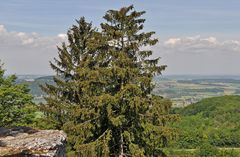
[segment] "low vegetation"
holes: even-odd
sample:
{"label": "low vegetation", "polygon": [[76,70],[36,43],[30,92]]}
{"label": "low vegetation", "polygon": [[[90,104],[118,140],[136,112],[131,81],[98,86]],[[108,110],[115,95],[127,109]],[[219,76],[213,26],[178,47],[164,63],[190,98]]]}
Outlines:
{"label": "low vegetation", "polygon": [[[239,149],[235,149],[240,147],[240,110],[240,96],[222,96],[220,97],[208,98],[196,103],[183,108],[176,108],[171,112],[176,113],[181,115],[181,120],[178,122],[173,124],[174,127],[178,128],[179,132],[179,136],[178,140],[174,143],[172,143],[172,147],[178,149],[178,151],[189,152],[193,153],[198,151],[202,156],[214,156],[212,155],[206,155],[207,152],[210,151],[209,153],[215,152],[216,154],[222,153],[226,156],[226,153],[236,155],[236,154],[240,155],[239,153]],[[221,150],[217,153],[216,152],[217,150]],[[192,151],[186,151],[190,149]]]}

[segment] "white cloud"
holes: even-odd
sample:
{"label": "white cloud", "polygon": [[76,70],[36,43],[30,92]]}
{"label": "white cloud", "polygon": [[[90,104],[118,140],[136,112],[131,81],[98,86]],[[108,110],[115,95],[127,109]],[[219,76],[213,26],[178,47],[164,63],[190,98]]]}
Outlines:
{"label": "white cloud", "polygon": [[15,32],[10,32],[5,29],[3,25],[0,25],[0,32],[2,32],[0,35],[0,40],[4,42],[2,43],[0,43],[0,46],[14,46],[12,47],[19,46],[23,46],[28,45],[31,47],[35,47],[46,48],[44,49],[49,48],[53,46],[55,46],[65,40],[66,40],[66,35],[64,34],[60,34],[56,36],[42,36],[34,32],[33,33]]}
{"label": "white cloud", "polygon": [[[238,67],[240,67],[240,41],[231,39],[219,39],[218,37],[210,36],[201,37],[199,34],[198,36],[174,37],[164,40],[161,39],[159,43],[153,48],[155,57],[162,57],[161,64],[167,64],[168,66],[166,72],[172,74],[240,74]],[[35,32],[31,33],[9,31],[2,25],[0,25],[0,58],[5,64],[5,68],[7,69],[7,73],[30,74],[46,74],[53,73],[49,65],[49,61],[52,61],[54,57],[58,57],[56,46],[67,39],[66,34],[58,34],[54,36],[42,36]]]}
{"label": "white cloud", "polygon": [[26,34],[22,32],[18,32],[20,33],[17,33],[17,36],[21,38],[27,37],[26,36]]}
{"label": "white cloud", "polygon": [[6,32],[6,30],[4,26],[5,25],[0,25],[0,34]]}
{"label": "white cloud", "polygon": [[58,37],[63,40],[66,40],[67,39],[67,35],[65,34],[58,34]]}
{"label": "white cloud", "polygon": [[34,32],[32,33],[19,32],[9,31],[2,25],[0,25],[0,60],[5,63],[5,67],[8,73],[18,73],[22,74],[27,73],[33,73],[37,74],[42,73],[51,73],[49,66],[49,61],[53,59],[53,58],[57,56],[57,50],[56,46],[62,42],[66,40],[66,36],[64,34],[60,34],[55,36],[42,36]]}
{"label": "white cloud", "polygon": [[231,39],[220,39],[214,36],[204,37],[198,36],[182,37],[173,37],[165,40],[161,40],[156,46],[152,48],[154,52],[154,57],[161,57],[161,64],[165,64],[169,66],[166,71],[167,74],[224,74],[239,75],[240,73],[239,69],[240,65],[239,58],[240,60],[240,41]]}
{"label": "white cloud", "polygon": [[201,39],[202,41],[206,41],[210,43],[215,44],[217,43],[217,39],[214,37],[207,37],[209,38]]}
{"label": "white cloud", "polygon": [[236,40],[227,40],[221,41],[219,40],[215,37],[209,36],[211,37],[202,37],[198,35],[199,36],[187,37],[181,37],[183,38],[178,37],[170,38],[164,41],[160,41],[157,45],[156,47],[161,50],[165,53],[206,53],[219,51],[217,52],[223,52],[223,51],[227,53],[232,52],[239,52],[240,54],[240,41]]}
{"label": "white cloud", "polygon": [[35,41],[34,40],[33,38],[29,38],[27,39],[22,41],[23,46],[24,45],[31,44]]}
{"label": "white cloud", "polygon": [[194,36],[190,37],[192,36],[188,37],[185,38],[188,40],[192,40],[190,41],[195,40],[196,40],[200,38],[200,35],[198,35]]}
{"label": "white cloud", "polygon": [[179,38],[171,38],[164,42],[166,45],[174,45],[180,42],[182,40]]}

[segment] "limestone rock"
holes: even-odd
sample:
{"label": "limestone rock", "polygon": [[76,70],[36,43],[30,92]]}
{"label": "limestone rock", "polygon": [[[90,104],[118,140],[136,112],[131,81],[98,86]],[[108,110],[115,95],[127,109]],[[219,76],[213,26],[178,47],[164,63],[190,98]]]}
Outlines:
{"label": "limestone rock", "polygon": [[26,127],[17,127],[10,129],[0,128],[0,157],[66,157],[66,135],[63,131],[55,130],[36,130]]}

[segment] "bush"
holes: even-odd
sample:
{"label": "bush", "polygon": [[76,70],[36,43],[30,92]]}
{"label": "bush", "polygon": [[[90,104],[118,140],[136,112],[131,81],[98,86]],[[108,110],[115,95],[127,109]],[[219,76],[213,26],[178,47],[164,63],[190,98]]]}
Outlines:
{"label": "bush", "polygon": [[198,151],[197,152],[197,156],[202,157],[218,157],[218,149],[210,144],[208,143],[204,143],[204,144],[200,146]]}
{"label": "bush", "polygon": [[219,157],[237,157],[240,155],[235,151],[233,150],[235,149],[230,149],[232,150],[225,150],[219,151],[218,156]]}

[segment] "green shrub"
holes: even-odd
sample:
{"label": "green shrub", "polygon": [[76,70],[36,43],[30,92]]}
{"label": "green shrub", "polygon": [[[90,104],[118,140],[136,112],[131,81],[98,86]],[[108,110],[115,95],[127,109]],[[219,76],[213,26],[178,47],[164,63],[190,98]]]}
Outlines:
{"label": "green shrub", "polygon": [[238,153],[236,153],[238,152],[233,149],[229,149],[231,150],[223,150],[219,151],[218,156],[219,157],[239,157],[240,154]]}
{"label": "green shrub", "polygon": [[218,149],[210,144],[209,143],[205,143],[200,146],[198,151],[197,152],[197,156],[202,157],[218,157]]}

